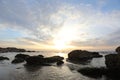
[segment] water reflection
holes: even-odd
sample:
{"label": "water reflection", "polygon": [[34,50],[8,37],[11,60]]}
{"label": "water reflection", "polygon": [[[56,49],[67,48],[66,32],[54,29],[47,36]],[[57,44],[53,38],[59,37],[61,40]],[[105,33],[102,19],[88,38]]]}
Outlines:
{"label": "water reflection", "polygon": [[24,66],[26,71],[31,72],[35,72],[42,68],[42,66],[30,66],[25,64]]}

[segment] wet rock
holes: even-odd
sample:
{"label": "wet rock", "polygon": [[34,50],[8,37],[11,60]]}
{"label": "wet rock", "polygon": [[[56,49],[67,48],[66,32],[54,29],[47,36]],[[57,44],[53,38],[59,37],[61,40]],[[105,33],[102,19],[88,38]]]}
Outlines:
{"label": "wet rock", "polygon": [[120,55],[116,54],[108,54],[110,55],[106,55],[105,58],[105,63],[107,67],[107,68],[112,69],[120,69]]}
{"label": "wet rock", "polygon": [[103,76],[106,72],[106,69],[102,67],[103,68],[92,68],[86,67],[88,68],[83,68],[78,70],[79,73],[80,71],[80,73],[89,77],[98,78],[102,77],[102,74]]}
{"label": "wet rock", "polygon": [[20,58],[25,60],[25,59],[29,57],[29,55],[25,54],[18,54],[14,57],[16,58]]}
{"label": "wet rock", "polygon": [[120,80],[120,70],[116,69],[110,69],[102,67],[100,68],[92,67],[94,68],[87,67],[89,68],[83,68],[78,70],[79,73],[80,71],[80,73],[89,77],[96,78],[101,78],[103,75],[107,77],[105,78],[108,78],[108,80]]}
{"label": "wet rock", "polygon": [[58,66],[64,64],[64,62],[62,61],[59,61],[56,63]]}
{"label": "wet rock", "polygon": [[24,62],[24,59],[20,58],[15,58],[12,62],[13,64],[20,63]]}
{"label": "wet rock", "polygon": [[9,60],[9,58],[7,57],[0,56],[0,60]]}
{"label": "wet rock", "polygon": [[83,50],[75,50],[71,51],[68,55],[68,59],[71,60],[80,61],[84,61],[94,58],[102,57],[103,56],[98,54],[100,53],[96,52],[91,52]]}
{"label": "wet rock", "polygon": [[51,63],[58,62],[64,59],[63,57],[57,56],[47,57],[45,58],[41,55],[37,55],[39,56],[31,56],[26,59],[27,64],[32,65],[47,65]]}
{"label": "wet rock", "polygon": [[64,59],[63,57],[57,56],[54,56],[45,58],[44,57],[45,63],[52,63],[60,61]]}
{"label": "wet rock", "polygon": [[44,56],[42,55],[38,55],[39,57],[44,58]]}
{"label": "wet rock", "polygon": [[27,64],[32,65],[42,65],[44,62],[44,58],[40,56],[31,56],[26,59]]}
{"label": "wet rock", "polygon": [[119,54],[120,54],[120,46],[116,48],[116,52]]}

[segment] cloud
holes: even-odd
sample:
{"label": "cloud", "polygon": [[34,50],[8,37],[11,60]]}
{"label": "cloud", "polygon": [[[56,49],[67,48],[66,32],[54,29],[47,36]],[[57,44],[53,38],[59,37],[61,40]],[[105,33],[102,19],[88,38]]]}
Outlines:
{"label": "cloud", "polygon": [[[68,37],[69,35],[69,39],[71,38],[71,40],[68,40],[66,41],[71,41],[71,44],[77,46],[92,46],[117,45],[119,44],[120,37],[118,34],[120,31],[120,27],[119,23],[120,19],[120,10],[102,11],[102,10],[98,8],[98,9],[95,7],[100,7],[100,8],[105,5],[107,5],[105,0],[99,1],[98,4],[100,5],[96,6],[95,6],[91,4],[86,4],[81,2],[81,3],[74,5],[68,1],[64,2],[64,0],[58,1],[60,0],[50,0],[52,1],[46,0],[11,0],[13,1],[5,0],[0,0],[0,29],[7,28],[18,30],[22,33],[27,34],[27,37],[20,37],[20,39],[16,39],[15,41],[17,42],[24,43],[23,46],[26,42],[26,45],[33,45],[37,44],[42,45],[50,45],[54,44],[51,42],[56,39],[63,38],[61,34],[60,38],[59,35],[61,32],[62,31],[64,31],[64,40],[68,39]],[[73,29],[74,33],[72,31]],[[65,31],[63,30],[66,29]],[[69,34],[68,32],[69,30]],[[115,38],[115,42],[114,40]]]}

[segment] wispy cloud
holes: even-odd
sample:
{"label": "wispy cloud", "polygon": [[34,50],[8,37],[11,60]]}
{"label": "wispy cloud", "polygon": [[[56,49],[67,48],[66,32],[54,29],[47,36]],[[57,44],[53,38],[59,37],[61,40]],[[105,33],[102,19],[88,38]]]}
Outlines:
{"label": "wispy cloud", "polygon": [[[63,38],[66,42],[70,41],[71,42],[67,44],[73,44],[71,45],[80,47],[89,46],[104,46],[106,45],[111,46],[115,46],[119,44],[120,37],[118,34],[120,31],[120,27],[119,23],[120,19],[120,10],[112,9],[109,11],[105,11],[101,9],[106,5],[107,5],[106,0],[101,0],[97,2],[98,6],[88,3],[80,2],[73,4],[66,0],[67,1],[61,0],[62,1],[56,0],[50,0],[52,1],[46,0],[11,0],[13,1],[5,0],[1,0],[0,3],[0,30],[10,28],[10,29],[19,30],[21,33],[26,34],[26,37],[20,37],[19,39],[15,39],[12,44],[19,45],[21,44],[16,44],[16,42],[24,43],[23,46],[28,45],[49,45],[49,46],[53,45],[52,41]],[[3,46],[5,42],[0,41]],[[63,31],[62,35],[60,35],[61,31]],[[6,44],[9,43],[7,41]],[[71,39],[69,40],[66,39]]]}

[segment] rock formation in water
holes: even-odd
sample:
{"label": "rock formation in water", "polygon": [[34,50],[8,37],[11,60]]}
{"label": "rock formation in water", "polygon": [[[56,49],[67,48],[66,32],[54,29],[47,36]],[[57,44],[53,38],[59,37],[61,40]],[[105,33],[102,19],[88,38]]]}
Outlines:
{"label": "rock formation in water", "polygon": [[0,53],[4,53],[11,52],[36,52],[34,51],[28,51],[24,49],[21,49],[13,47],[1,48],[0,46]]}
{"label": "rock formation in water", "polygon": [[[59,62],[58,64],[60,64],[60,61],[61,61],[65,58],[59,56],[45,57],[41,56],[43,55],[40,55],[36,56],[31,56],[26,59],[27,64],[30,65],[44,65],[52,63],[56,63]],[[61,63],[61,64],[62,64],[63,63]]]}
{"label": "rock formation in water", "polygon": [[0,61],[3,60],[9,60],[9,58],[7,57],[0,56]]}
{"label": "rock formation in water", "polygon": [[119,69],[120,71],[120,53],[119,55],[120,51],[120,46],[116,48],[116,50],[117,54],[110,54],[105,56],[105,63],[107,67],[107,68],[112,69]]}
{"label": "rock formation in water", "polygon": [[16,58],[11,62],[14,64],[23,62],[29,57],[31,57],[29,55],[25,54],[18,54],[14,57]]}
{"label": "rock formation in water", "polygon": [[116,48],[116,52],[119,54],[120,54],[120,46]]}
{"label": "rock formation in water", "polygon": [[84,61],[94,58],[102,57],[103,56],[98,54],[100,53],[96,52],[91,52],[83,50],[75,50],[71,51],[68,55],[68,60],[75,61]]}
{"label": "rock formation in water", "polygon": [[103,76],[101,75],[104,75],[108,77],[112,80],[120,80],[120,53],[119,55],[120,51],[120,47],[116,48],[116,50],[117,54],[109,54],[105,56],[105,60],[106,68],[87,68],[79,69],[78,72],[82,73],[84,75],[91,77],[98,78]]}

